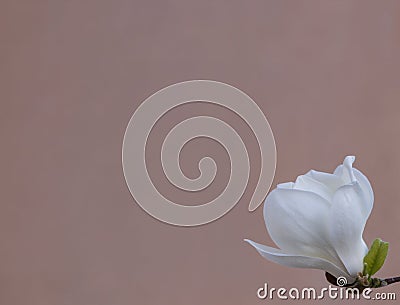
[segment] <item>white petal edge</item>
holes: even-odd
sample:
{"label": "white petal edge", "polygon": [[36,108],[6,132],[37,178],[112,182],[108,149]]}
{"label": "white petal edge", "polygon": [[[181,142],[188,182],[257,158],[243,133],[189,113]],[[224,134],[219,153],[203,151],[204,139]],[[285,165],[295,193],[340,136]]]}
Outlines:
{"label": "white petal edge", "polygon": [[334,174],[330,173],[321,172],[314,170],[310,170],[305,176],[309,176],[314,179],[328,187],[333,197],[334,192],[341,186],[344,184],[341,178]]}
{"label": "white petal edge", "polygon": [[318,269],[326,271],[336,277],[343,276],[347,279],[349,283],[354,281],[355,277],[351,276],[344,270],[343,270],[330,261],[320,258],[312,257],[303,255],[299,255],[287,253],[279,249],[263,245],[247,239],[244,240],[254,247],[259,253],[263,257],[272,262],[289,267],[302,268],[314,269]]}
{"label": "white petal edge", "polygon": [[363,194],[365,197],[363,208],[364,217],[368,217],[370,214],[372,210],[374,201],[374,195],[373,190],[369,181],[365,175],[360,171],[353,167],[353,171],[356,178],[362,190]]}
{"label": "white petal edge", "polygon": [[293,189],[295,184],[292,182],[284,182],[286,183],[281,183],[277,185],[277,188],[286,189]]}
{"label": "white petal edge", "polygon": [[307,191],[314,193],[320,196],[329,202],[331,202],[334,192],[330,191],[330,189],[325,185],[318,181],[314,179],[309,175],[302,175],[297,177],[295,184],[293,188],[295,189]]}

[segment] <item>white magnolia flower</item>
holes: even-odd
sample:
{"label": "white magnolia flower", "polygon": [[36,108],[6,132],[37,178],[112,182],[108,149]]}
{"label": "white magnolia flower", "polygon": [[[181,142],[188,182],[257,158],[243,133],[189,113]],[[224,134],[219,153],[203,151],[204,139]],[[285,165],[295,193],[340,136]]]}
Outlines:
{"label": "white magnolia flower", "polygon": [[295,183],[290,182],[281,184],[267,196],[264,206],[264,217],[267,229],[272,239],[280,249],[262,245],[246,239],[265,258],[276,263],[291,267],[321,269],[330,273],[336,277],[343,276],[350,282],[356,278],[358,272],[363,272],[363,259],[368,249],[362,237],[363,230],[373,206],[374,196],[371,186],[367,178],[360,171],[351,167],[356,157],[347,155],[342,165],[337,167],[333,174],[311,170],[306,174],[298,177]]}

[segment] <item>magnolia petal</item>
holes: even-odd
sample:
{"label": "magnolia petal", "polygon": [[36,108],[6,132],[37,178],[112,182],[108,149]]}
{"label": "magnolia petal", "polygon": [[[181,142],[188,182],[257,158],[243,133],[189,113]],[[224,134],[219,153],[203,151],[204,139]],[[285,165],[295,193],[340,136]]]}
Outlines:
{"label": "magnolia petal", "polygon": [[265,202],[264,209],[264,218],[268,232],[272,239],[279,248],[288,253],[292,253],[314,257],[320,257],[334,262],[338,265],[344,267],[336,253],[329,242],[329,231],[327,227],[331,204],[320,196],[314,193],[293,189],[274,189],[268,196]]}
{"label": "magnolia petal", "polygon": [[350,184],[356,181],[358,182],[360,186],[365,199],[363,202],[363,209],[362,211],[365,217],[369,216],[373,207],[374,197],[373,191],[369,181],[365,175],[360,171],[352,167],[352,163],[355,161],[355,157],[351,156],[347,156],[344,161],[343,165],[339,165],[334,172],[335,175],[339,177],[343,180],[344,184]]}
{"label": "magnolia petal", "polygon": [[341,178],[334,174],[316,171],[314,170],[310,170],[306,175],[323,184],[330,190],[332,198],[334,193],[339,187],[343,185],[343,182]]}
{"label": "magnolia petal", "polygon": [[277,185],[277,188],[289,189],[293,189],[295,184],[292,182],[288,182],[284,183],[281,183]]}
{"label": "magnolia petal", "polygon": [[297,178],[294,187],[295,189],[307,191],[314,193],[315,193],[323,198],[329,202],[332,200],[332,197],[334,193],[335,192],[331,192],[327,186],[307,175],[302,175]]}
{"label": "magnolia petal", "polygon": [[345,269],[340,268],[332,262],[322,258],[287,253],[279,249],[274,248],[263,245],[246,239],[245,241],[254,247],[259,253],[263,257],[275,263],[290,267],[303,268],[318,269],[326,271],[335,276],[335,277],[344,276],[348,281],[350,283],[354,281],[354,277],[350,276]]}
{"label": "magnolia petal", "polygon": [[374,195],[373,190],[369,181],[365,175],[360,171],[353,167],[353,171],[356,178],[362,190],[365,199],[363,207],[364,218],[365,216],[367,219],[370,214],[373,207],[374,197]]}
{"label": "magnolia petal", "polygon": [[329,221],[330,241],[350,275],[355,275],[363,270],[363,259],[368,250],[362,238],[362,235],[367,218],[363,212],[365,199],[361,187],[357,181],[349,185],[345,185],[338,189],[334,196],[328,221]]}
{"label": "magnolia petal", "polygon": [[355,174],[354,176],[352,165],[355,161],[355,157],[353,156],[346,156],[343,162],[344,163],[340,165],[335,169],[334,174],[341,178],[342,180],[342,184],[349,184],[355,181],[356,181]]}

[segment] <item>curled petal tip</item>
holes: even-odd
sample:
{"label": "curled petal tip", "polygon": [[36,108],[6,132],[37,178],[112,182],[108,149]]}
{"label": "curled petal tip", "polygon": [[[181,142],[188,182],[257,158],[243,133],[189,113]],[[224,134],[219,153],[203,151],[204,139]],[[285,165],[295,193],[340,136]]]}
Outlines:
{"label": "curled petal tip", "polygon": [[344,162],[350,162],[350,164],[354,163],[355,162],[355,158],[357,158],[353,155],[348,155],[347,157],[346,155]]}
{"label": "curled petal tip", "polygon": [[351,182],[357,181],[356,180],[356,178],[353,172],[353,166],[352,168],[354,161],[355,163],[355,156],[353,156],[349,155],[351,156],[346,156],[343,162],[343,166],[345,171],[346,171]]}
{"label": "curled petal tip", "polygon": [[346,169],[351,170],[352,170],[352,166],[355,161],[355,156],[346,156],[344,160],[343,165],[344,165]]}

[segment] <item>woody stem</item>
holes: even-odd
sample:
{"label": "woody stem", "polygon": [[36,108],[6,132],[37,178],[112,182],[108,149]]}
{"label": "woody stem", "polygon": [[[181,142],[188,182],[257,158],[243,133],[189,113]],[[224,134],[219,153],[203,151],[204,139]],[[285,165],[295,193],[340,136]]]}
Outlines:
{"label": "woody stem", "polygon": [[388,285],[398,282],[400,282],[400,276],[396,277],[395,277],[384,279],[382,280],[385,281],[387,284]]}

